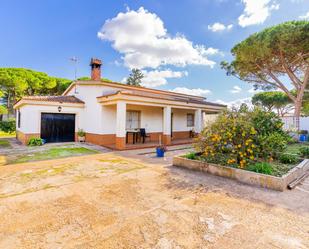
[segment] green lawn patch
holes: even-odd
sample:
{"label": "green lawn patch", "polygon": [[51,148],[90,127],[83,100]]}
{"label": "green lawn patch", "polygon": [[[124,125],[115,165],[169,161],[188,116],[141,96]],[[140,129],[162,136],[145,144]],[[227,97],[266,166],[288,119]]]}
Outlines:
{"label": "green lawn patch", "polygon": [[10,164],[17,163],[21,163],[33,161],[38,161],[54,159],[67,157],[85,155],[94,154],[98,153],[98,151],[89,149],[83,147],[69,148],[65,147],[62,147],[58,148],[51,148],[43,151],[37,152],[32,153],[34,154],[23,155],[17,156],[16,160],[10,161]]}
{"label": "green lawn patch", "polygon": [[10,142],[9,141],[4,139],[0,139],[0,148],[11,148]]}

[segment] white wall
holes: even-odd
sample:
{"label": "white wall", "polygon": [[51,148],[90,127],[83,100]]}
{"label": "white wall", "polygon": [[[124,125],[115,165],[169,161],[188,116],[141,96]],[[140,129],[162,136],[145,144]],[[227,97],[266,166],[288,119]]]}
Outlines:
{"label": "white wall", "polygon": [[[16,128],[17,130],[27,134],[34,133],[40,133],[41,121],[41,114],[42,112],[51,113],[59,113],[58,108],[58,106],[40,105],[26,105],[24,106],[23,106],[19,109],[21,113],[21,126],[20,128]],[[84,112],[82,108],[78,107],[69,107],[65,105],[61,105],[62,109],[60,113],[65,113],[76,114],[76,118],[75,131],[77,132],[79,128],[83,129],[85,128],[84,119]]]}
{"label": "white wall", "polygon": [[146,132],[162,132],[163,128],[163,111],[161,107],[155,107],[136,105],[127,105],[127,110],[138,111],[142,112],[141,113],[140,122],[141,122],[140,127],[146,129]]}
{"label": "white wall", "polygon": [[106,86],[92,85],[78,85],[72,88],[66,95],[73,95],[85,102],[85,109],[84,113],[85,125],[85,131],[89,133],[100,134],[115,134],[116,130],[116,106],[110,107],[105,107],[101,105],[101,104],[97,102],[97,97],[101,96],[105,93],[115,92],[115,90],[122,90],[120,89]]}
{"label": "white wall", "polygon": [[187,124],[187,114],[190,113],[195,114],[195,111],[193,110],[175,109],[173,107],[172,111],[173,115],[173,131],[177,132],[178,131],[189,131],[195,128],[194,127],[188,127]]}
{"label": "white wall", "polygon": [[[116,134],[116,106],[103,106],[97,102],[97,97],[101,96],[105,93],[111,93],[121,89],[116,87],[112,87],[96,85],[78,85],[70,90],[66,95],[74,95],[85,102],[84,119],[84,129],[86,132],[98,134]],[[147,132],[163,132],[163,107],[156,107],[137,105],[131,105],[127,104],[127,110],[132,110],[141,111],[141,127],[146,129]],[[173,131],[189,131],[195,128],[193,127],[187,127],[187,113],[195,114],[195,110],[189,110],[172,108],[173,118]]]}
{"label": "white wall", "polygon": [[209,114],[203,113],[203,127],[207,126],[207,125],[212,123],[217,119],[218,115],[219,114]]}

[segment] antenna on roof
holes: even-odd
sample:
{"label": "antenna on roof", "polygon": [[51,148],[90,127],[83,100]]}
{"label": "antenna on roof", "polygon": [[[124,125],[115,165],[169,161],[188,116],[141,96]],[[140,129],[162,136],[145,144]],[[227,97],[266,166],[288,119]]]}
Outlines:
{"label": "antenna on roof", "polygon": [[70,59],[68,59],[74,63],[74,68],[75,78],[74,78],[76,81],[77,77],[77,66],[78,58],[75,56],[71,57]]}

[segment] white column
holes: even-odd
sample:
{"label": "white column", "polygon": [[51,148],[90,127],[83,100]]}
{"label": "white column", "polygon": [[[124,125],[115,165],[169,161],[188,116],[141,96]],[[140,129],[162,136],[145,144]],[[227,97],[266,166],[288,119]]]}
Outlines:
{"label": "white column", "polygon": [[196,111],[195,109],[195,131],[196,133],[200,133],[202,129],[202,111],[201,109],[197,109]]}
{"label": "white column", "polygon": [[166,135],[171,135],[171,108],[170,106],[166,106],[165,108],[164,106],[163,113],[163,134]]}
{"label": "white column", "polygon": [[117,103],[116,120],[116,137],[125,137],[126,135],[126,103],[123,101],[118,101]]}
{"label": "white column", "polygon": [[206,124],[206,112],[204,111],[202,111],[202,122],[201,120],[202,124],[201,129],[203,130],[205,128]]}

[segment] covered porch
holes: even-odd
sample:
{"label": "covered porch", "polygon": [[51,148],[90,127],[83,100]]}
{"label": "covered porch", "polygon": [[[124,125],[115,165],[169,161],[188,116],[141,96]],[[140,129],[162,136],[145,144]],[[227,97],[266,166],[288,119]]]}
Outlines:
{"label": "covered porch", "polygon": [[172,145],[191,144],[197,134],[201,132],[205,122],[205,115],[218,113],[220,111],[205,107],[205,105],[179,102],[163,103],[167,101],[160,100],[156,101],[154,99],[148,100],[144,97],[142,102],[137,97],[133,98],[129,98],[120,94],[107,97],[100,97],[99,102],[106,108],[111,107],[116,111],[115,124],[116,131],[115,134],[115,142],[107,146],[113,149],[122,150],[155,147],[161,144],[168,146]]}

